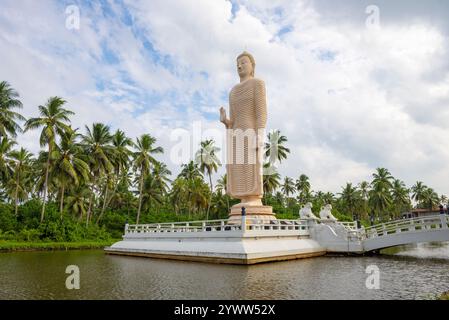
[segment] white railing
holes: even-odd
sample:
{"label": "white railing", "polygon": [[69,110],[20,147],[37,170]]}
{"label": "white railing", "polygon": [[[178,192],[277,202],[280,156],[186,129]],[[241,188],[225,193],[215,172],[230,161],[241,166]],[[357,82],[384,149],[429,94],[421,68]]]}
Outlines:
{"label": "white railing", "polygon": [[440,229],[445,229],[449,228],[449,215],[439,214],[441,215],[435,215],[415,218],[403,219],[380,224],[371,227],[365,228],[365,234],[367,238],[373,238],[385,236],[393,234],[401,233],[406,232],[415,232],[419,231],[423,232],[431,230]]}
{"label": "white railing", "polygon": [[357,231],[359,229],[357,225],[357,221],[346,222],[338,221],[337,220],[337,224],[339,224],[346,228],[347,229],[351,231]]}
{"label": "white railing", "polygon": [[[141,224],[125,225],[125,234],[145,233],[192,232],[221,232],[242,230],[242,224],[229,224],[227,219],[220,220],[196,221],[165,223]],[[280,219],[271,221],[267,221],[258,219],[247,218],[242,220],[244,230],[250,231],[281,230],[308,230],[308,224],[307,220],[294,220]]]}

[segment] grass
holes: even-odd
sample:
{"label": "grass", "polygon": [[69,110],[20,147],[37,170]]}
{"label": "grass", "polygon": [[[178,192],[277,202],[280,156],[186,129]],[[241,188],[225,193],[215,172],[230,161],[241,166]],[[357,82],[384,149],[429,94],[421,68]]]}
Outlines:
{"label": "grass", "polygon": [[28,251],[47,250],[64,250],[87,249],[101,249],[108,246],[120,240],[96,241],[92,240],[75,242],[35,242],[1,240],[0,241],[0,252]]}
{"label": "grass", "polygon": [[444,293],[439,297],[439,300],[449,300],[449,291]]}

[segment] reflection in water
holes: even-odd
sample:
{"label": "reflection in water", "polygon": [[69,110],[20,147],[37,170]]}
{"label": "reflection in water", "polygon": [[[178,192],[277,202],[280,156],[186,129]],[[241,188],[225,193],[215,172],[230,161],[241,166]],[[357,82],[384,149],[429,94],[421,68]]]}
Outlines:
{"label": "reflection in water", "polygon": [[[356,257],[323,257],[250,266],[222,265],[106,255],[100,250],[8,253],[0,254],[0,299],[426,299],[449,289],[449,243],[443,244],[422,244],[386,250],[387,255]],[[81,290],[66,290],[65,285],[65,268],[71,264],[79,266],[81,275]],[[366,267],[374,264],[380,268],[380,290],[368,290],[365,285],[368,274],[365,273]]]}

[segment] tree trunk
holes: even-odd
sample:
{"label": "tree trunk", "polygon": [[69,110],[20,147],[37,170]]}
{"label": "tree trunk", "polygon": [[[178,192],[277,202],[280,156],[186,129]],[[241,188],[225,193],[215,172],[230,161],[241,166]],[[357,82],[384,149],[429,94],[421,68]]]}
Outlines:
{"label": "tree trunk", "polygon": [[143,182],[143,174],[144,176],[143,169],[143,164],[141,167],[141,168],[140,186],[139,187],[139,202],[137,216],[136,220],[136,224],[139,224],[140,215],[142,202],[142,198]]}
{"label": "tree trunk", "polygon": [[208,170],[209,177],[210,187],[211,193],[209,199],[207,211],[206,216],[206,220],[208,220],[209,216],[209,215],[211,204],[213,189],[212,181],[211,176],[210,170],[209,172]]}
{"label": "tree trunk", "polygon": [[15,199],[15,215],[17,218],[18,214],[18,196],[19,182],[20,184],[19,176],[16,181]]}
{"label": "tree trunk", "polygon": [[100,214],[98,218],[97,219],[96,224],[98,224],[104,213],[106,207],[106,203],[108,194],[108,185],[109,177],[106,182],[104,198],[103,203],[102,209]]}
{"label": "tree trunk", "polygon": [[114,195],[115,195],[118,188],[118,186],[120,182],[119,174],[121,173],[118,173],[117,176],[117,181],[114,186],[114,188],[111,195],[108,200],[106,204],[106,207],[108,207]]}
{"label": "tree trunk", "polygon": [[50,162],[50,158],[52,149],[51,147],[51,143],[50,141],[49,146],[47,160],[46,167],[46,171],[44,184],[44,188],[43,201],[41,213],[40,223],[42,223],[44,219],[45,209],[47,193],[48,185],[48,179]]}
{"label": "tree trunk", "polygon": [[96,180],[96,177],[94,173],[94,180],[92,186],[92,192],[90,196],[89,203],[88,211],[86,217],[86,227],[88,226],[91,214],[93,204]]}
{"label": "tree trunk", "polygon": [[65,186],[63,183],[61,190],[60,207],[60,215],[62,221],[63,218],[63,204],[64,198]]}

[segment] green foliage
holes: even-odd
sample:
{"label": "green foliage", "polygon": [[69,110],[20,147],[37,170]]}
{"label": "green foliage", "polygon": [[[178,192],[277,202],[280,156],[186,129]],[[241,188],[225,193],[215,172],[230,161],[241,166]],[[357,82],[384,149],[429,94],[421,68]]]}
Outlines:
{"label": "green foliage", "polygon": [[11,230],[15,230],[17,225],[17,220],[15,215],[14,214],[14,210],[13,206],[8,204],[0,203],[0,230],[7,231]]}

